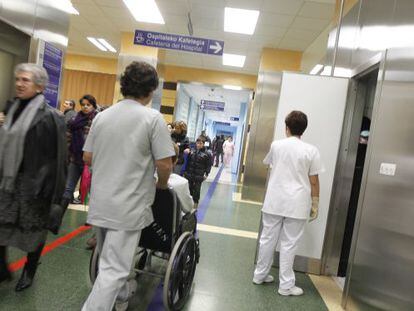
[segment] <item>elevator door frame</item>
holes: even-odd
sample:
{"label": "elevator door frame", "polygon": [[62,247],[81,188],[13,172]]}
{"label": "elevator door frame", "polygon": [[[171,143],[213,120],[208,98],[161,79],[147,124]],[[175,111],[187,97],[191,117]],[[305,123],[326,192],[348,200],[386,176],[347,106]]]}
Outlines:
{"label": "elevator door frame", "polygon": [[[336,276],[338,271],[346,223],[349,207],[349,203],[358,146],[358,139],[360,132],[360,127],[364,112],[365,96],[361,105],[361,97],[357,95],[359,85],[365,88],[364,93],[366,93],[366,86],[362,85],[361,80],[366,77],[374,71],[378,70],[377,82],[376,86],[372,117],[371,130],[376,114],[379,98],[381,92],[385,59],[386,52],[379,53],[364,64],[352,70],[352,77],[351,77],[342,135],[331,200],[322,258],[322,274]],[[346,277],[348,280],[350,265],[352,267],[354,242],[358,232],[360,207],[365,194],[366,178],[366,172],[371,156],[370,145],[368,144],[363,174],[359,196],[357,214],[355,221]]]}
{"label": "elevator door frame", "polygon": [[[0,36],[0,48],[3,52],[8,54],[14,59],[12,64],[13,68],[19,63],[28,62],[29,58],[30,51],[31,37],[24,32],[16,28],[12,25],[5,21],[0,18],[0,34],[3,36]],[[10,85],[9,90],[5,96],[6,100],[2,99],[0,103],[0,111],[2,111],[4,107],[5,103],[7,99],[11,99],[14,94],[14,79],[13,74],[9,77],[11,82]]]}

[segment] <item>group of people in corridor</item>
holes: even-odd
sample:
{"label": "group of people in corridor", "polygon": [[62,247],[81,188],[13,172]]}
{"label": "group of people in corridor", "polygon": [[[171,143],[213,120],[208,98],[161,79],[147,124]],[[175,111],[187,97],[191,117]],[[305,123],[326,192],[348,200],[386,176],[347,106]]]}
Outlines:
{"label": "group of people in corridor", "polygon": [[[6,256],[7,247],[16,247],[27,252],[27,260],[15,291],[22,291],[32,285],[48,230],[57,235],[69,203],[75,200],[73,194],[80,177],[86,169],[92,173],[87,223],[95,227],[96,243],[100,256],[98,276],[82,310],[127,310],[128,301],[136,286],[136,282],[128,280],[135,252],[142,230],[153,222],[151,207],[157,188],[161,191],[171,188],[175,191],[184,211],[188,212],[199,204],[201,184],[208,176],[214,161],[217,167],[220,157],[225,166],[230,166],[235,147],[231,137],[216,136],[212,142],[204,131],[196,140],[194,148],[190,148],[186,122],[178,121],[167,126],[160,112],[147,107],[158,85],[158,74],[152,66],[144,62],[131,62],[121,76],[120,83],[123,100],[100,113],[96,100],[91,94],[80,98],[81,111],[74,112],[74,102],[67,101],[64,115],[48,105],[43,93],[49,77],[43,67],[33,64],[19,64],[15,70],[15,82],[16,98],[0,116],[0,282],[12,279]],[[276,245],[280,244],[279,295],[303,295],[303,290],[296,286],[293,268],[293,260],[307,220],[317,219],[319,199],[319,174],[324,171],[317,148],[302,141],[301,137],[308,125],[307,115],[299,111],[293,111],[285,118],[287,139],[273,142],[263,164],[272,167],[262,211],[263,230],[260,237],[258,259],[253,278],[253,284],[273,283],[274,277],[269,274]]]}

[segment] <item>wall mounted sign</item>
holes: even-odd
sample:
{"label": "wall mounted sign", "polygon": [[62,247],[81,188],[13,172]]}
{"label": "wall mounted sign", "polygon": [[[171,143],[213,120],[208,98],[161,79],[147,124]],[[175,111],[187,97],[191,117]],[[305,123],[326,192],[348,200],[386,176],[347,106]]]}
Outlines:
{"label": "wall mounted sign", "polygon": [[239,121],[239,117],[230,117],[230,121]]}
{"label": "wall mounted sign", "polygon": [[221,56],[223,53],[224,41],[186,36],[171,34],[139,30],[135,30],[134,44],[155,47],[159,48],[177,50],[196,53]]}
{"label": "wall mounted sign", "polygon": [[48,74],[49,78],[49,82],[44,91],[45,97],[49,105],[55,108],[58,108],[58,101],[60,81],[61,76],[63,55],[63,51],[48,42],[40,41],[39,44],[39,64],[43,66],[46,70]]}
{"label": "wall mounted sign", "polygon": [[222,111],[224,111],[225,102],[220,102],[205,100],[201,100],[200,105],[200,109],[205,110]]}
{"label": "wall mounted sign", "polygon": [[231,123],[218,121],[213,121],[213,124],[217,125],[230,126],[231,126]]}

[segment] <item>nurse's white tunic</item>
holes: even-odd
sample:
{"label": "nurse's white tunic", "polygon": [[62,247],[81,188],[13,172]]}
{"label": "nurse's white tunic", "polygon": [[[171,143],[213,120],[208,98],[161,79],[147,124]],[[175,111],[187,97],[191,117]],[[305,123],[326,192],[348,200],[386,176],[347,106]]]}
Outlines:
{"label": "nurse's white tunic", "polygon": [[282,140],[274,141],[269,152],[263,162],[272,167],[270,177],[262,210],[265,213],[286,217],[300,219],[306,219],[309,217],[311,205],[311,189],[309,176],[321,174],[324,170],[321,161],[319,152],[317,148],[303,141],[296,137],[290,137]]}

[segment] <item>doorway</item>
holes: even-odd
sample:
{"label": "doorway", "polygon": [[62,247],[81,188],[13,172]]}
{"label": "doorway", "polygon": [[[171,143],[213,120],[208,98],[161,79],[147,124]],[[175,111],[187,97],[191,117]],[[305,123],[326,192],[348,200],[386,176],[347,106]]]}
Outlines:
{"label": "doorway", "polygon": [[[251,90],[242,89],[238,90],[231,89],[227,89],[223,86],[198,83],[189,83],[181,82],[178,87],[176,104],[174,112],[174,121],[184,121],[187,125],[187,135],[189,139],[193,144],[203,130],[213,143],[218,140],[217,136],[222,137],[220,141],[224,139],[232,138],[234,145],[234,150],[231,162],[226,164],[226,172],[230,175],[229,180],[233,180],[237,181],[237,177],[241,169],[241,156],[245,143],[245,135],[244,130],[246,127],[248,107],[250,104],[251,94]],[[217,158],[222,161],[221,157],[214,157],[217,164]]]}
{"label": "doorway", "polygon": [[0,111],[3,111],[5,104],[7,100],[11,99],[12,95],[13,85],[13,69],[15,61],[14,55],[5,51],[0,48],[0,69],[1,67],[0,76]]}
{"label": "doorway", "polygon": [[324,245],[322,274],[332,275],[339,285],[344,289],[347,273],[354,228],[360,197],[363,173],[368,157],[366,155],[368,147],[376,93],[377,89],[379,70],[379,64],[375,64],[352,78],[351,77],[340,146],[333,190]]}
{"label": "doorway", "polygon": [[0,76],[0,111],[3,111],[7,100],[11,99],[14,93],[13,72],[14,68],[18,63],[27,62],[29,57],[30,43],[31,37],[4,22],[0,20],[0,69],[1,67]]}
{"label": "doorway", "polygon": [[[353,169],[353,175],[350,195],[343,239],[338,270],[338,277],[345,277],[346,275],[348,264],[356,215],[359,199],[363,173],[365,165],[366,155],[369,138],[372,116],[374,102],[378,75],[378,67],[368,73],[356,79],[357,81],[357,97],[356,104],[359,109],[356,109],[357,115],[355,115],[356,120],[354,128],[351,128],[351,132],[356,133],[359,131],[355,162]],[[362,112],[362,120],[361,117],[361,110]]]}

